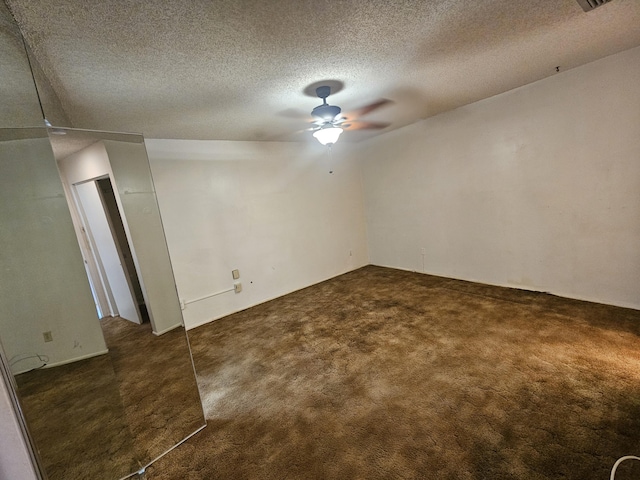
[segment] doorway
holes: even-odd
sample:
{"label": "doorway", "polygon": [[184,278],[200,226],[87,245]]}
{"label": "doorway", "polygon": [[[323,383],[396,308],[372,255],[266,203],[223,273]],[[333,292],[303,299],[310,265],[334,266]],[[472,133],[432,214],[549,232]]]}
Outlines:
{"label": "doorway", "polygon": [[[99,281],[93,282],[93,292],[102,286],[104,290],[102,297],[107,299],[107,306],[101,304],[102,316],[118,316],[138,324],[148,320],[144,298],[138,274],[110,177],[106,175],[98,178],[73,184],[74,192],[90,251]],[[96,304],[100,304],[100,297],[96,295]]]}

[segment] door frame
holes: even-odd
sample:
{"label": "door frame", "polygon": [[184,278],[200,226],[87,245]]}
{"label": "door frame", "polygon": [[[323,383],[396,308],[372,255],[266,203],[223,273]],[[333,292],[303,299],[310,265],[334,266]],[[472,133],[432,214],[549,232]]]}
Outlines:
{"label": "door frame", "polygon": [[[111,233],[111,240],[118,256],[127,285],[139,322],[143,320],[130,277],[132,273],[126,267],[126,263],[121,249],[115,235],[109,212],[104,204],[104,199],[96,180],[108,179],[113,187],[113,180],[108,173],[100,176],[80,181],[72,184],[70,190],[77,210],[83,238],[86,242],[87,256],[92,258],[92,262],[87,262],[87,270],[91,271],[89,278],[99,280],[92,282],[97,294],[96,303],[102,311],[103,316],[116,316],[120,315],[101,257],[90,227],[85,210],[76,187],[88,183],[93,183],[96,190]],[[121,216],[123,215],[118,204],[117,205]],[[131,244],[127,235],[127,243]],[[136,323],[134,319],[126,319]],[[105,315],[106,311],[110,314]]]}

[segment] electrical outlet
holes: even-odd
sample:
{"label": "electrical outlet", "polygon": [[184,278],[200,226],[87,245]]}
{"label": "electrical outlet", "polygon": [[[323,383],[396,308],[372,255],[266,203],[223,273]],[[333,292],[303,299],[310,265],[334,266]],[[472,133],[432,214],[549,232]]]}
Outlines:
{"label": "electrical outlet", "polygon": [[240,275],[239,271],[240,270],[236,269],[232,271],[232,275],[233,279],[239,279]]}
{"label": "electrical outlet", "polygon": [[426,254],[426,250],[423,246],[421,249],[421,255],[425,255]]}
{"label": "electrical outlet", "polygon": [[234,284],[234,289],[235,293],[240,293],[242,290],[242,284],[239,282],[238,282]]}
{"label": "electrical outlet", "polygon": [[46,331],[48,332],[43,332],[44,342],[52,342],[53,340],[52,336],[52,332],[50,331]]}

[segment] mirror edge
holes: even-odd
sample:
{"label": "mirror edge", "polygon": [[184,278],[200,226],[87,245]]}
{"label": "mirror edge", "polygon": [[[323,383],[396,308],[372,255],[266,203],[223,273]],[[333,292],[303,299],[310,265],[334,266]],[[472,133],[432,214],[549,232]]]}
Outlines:
{"label": "mirror edge", "polygon": [[[27,426],[26,420],[19,401],[14,377],[11,373],[7,359],[2,345],[0,342],[0,376],[8,398],[10,409],[18,429],[15,436],[17,440],[20,437],[22,441],[20,446],[16,447],[16,450],[22,450],[26,455],[31,467],[20,472],[22,476],[23,480],[46,480],[46,476],[41,469],[41,462],[38,457],[37,450]],[[6,433],[6,428],[2,430]]]}

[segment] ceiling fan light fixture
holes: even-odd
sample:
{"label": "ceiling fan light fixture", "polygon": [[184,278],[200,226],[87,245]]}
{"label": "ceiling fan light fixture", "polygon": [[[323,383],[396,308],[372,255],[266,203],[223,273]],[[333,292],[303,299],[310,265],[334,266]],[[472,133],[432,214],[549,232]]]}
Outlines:
{"label": "ceiling fan light fixture", "polygon": [[335,126],[329,125],[330,126],[323,127],[315,131],[312,135],[323,145],[330,145],[335,144],[343,131],[343,129]]}

